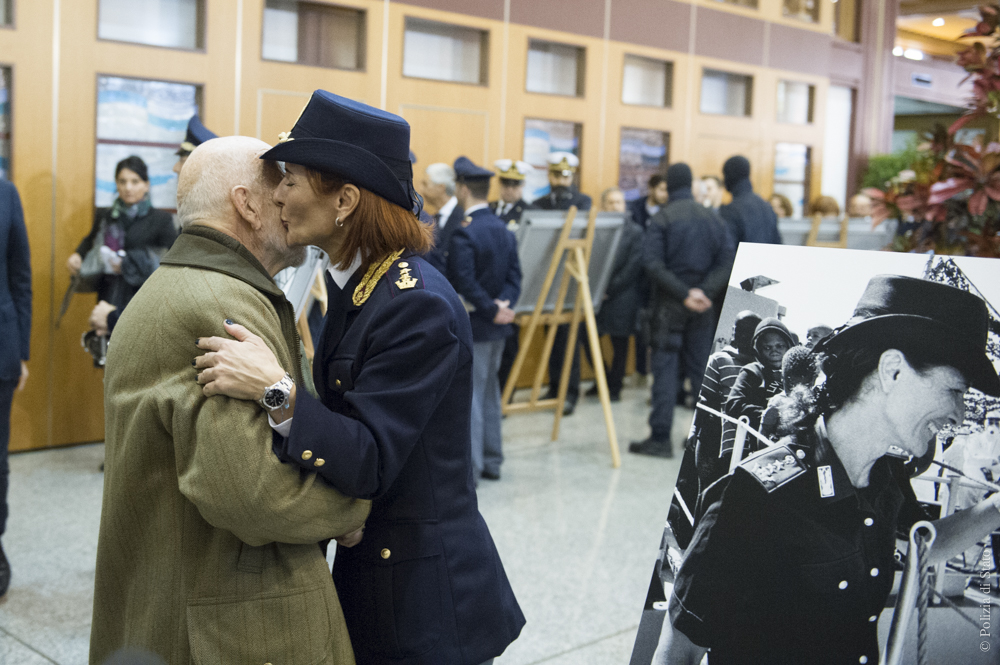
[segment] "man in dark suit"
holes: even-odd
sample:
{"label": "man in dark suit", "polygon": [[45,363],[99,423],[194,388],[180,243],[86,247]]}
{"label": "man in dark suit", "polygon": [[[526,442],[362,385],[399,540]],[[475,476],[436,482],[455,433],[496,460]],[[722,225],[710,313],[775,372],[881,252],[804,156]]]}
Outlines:
{"label": "man in dark suit", "polygon": [[465,216],[455,196],[455,172],[453,167],[443,163],[434,163],[427,167],[422,183],[421,193],[426,203],[437,208],[437,213],[433,215],[434,246],[424,258],[443,275],[447,272],[448,245],[452,235]]}
{"label": "man in dark suit", "polygon": [[653,174],[648,181],[648,195],[630,202],[628,208],[633,220],[645,229],[649,226],[649,220],[667,203],[668,195],[665,177],[660,174]]}
{"label": "man in dark suit", "polygon": [[495,160],[494,165],[498,170],[500,186],[500,195],[498,200],[489,203],[489,209],[505,223],[518,222],[525,210],[533,207],[523,199],[523,193],[526,175],[535,169],[526,162],[507,159]]}
{"label": "man in dark suit", "polygon": [[515,236],[500,218],[491,212],[486,199],[492,172],[478,167],[464,156],[455,161],[457,198],[467,215],[452,237],[447,276],[457,292],[472,309],[470,313],[473,343],[472,400],[471,421],[473,476],[499,481],[502,460],[501,397],[498,373],[506,339],[512,334],[513,308],[520,294],[521,273]]}
{"label": "man in dark suit", "polygon": [[[533,202],[536,207],[547,210],[567,210],[572,206],[576,206],[578,211],[585,212],[590,210],[592,202],[590,197],[577,191],[572,187],[573,179],[579,165],[579,159],[573,154],[566,152],[553,152],[548,156],[549,166],[548,177],[551,189],[550,193]],[[549,376],[549,387],[546,398],[556,398],[567,346],[569,333],[569,324],[560,324],[557,330],[548,364]],[[579,398],[580,386],[580,370],[579,343],[581,338],[578,334],[577,346],[574,350],[564,411],[564,415],[571,415]]]}
{"label": "man in dark suit", "polygon": [[[29,354],[32,302],[30,255],[27,235],[20,198],[15,187],[7,180],[0,180],[0,261],[0,313],[0,336],[5,341],[0,347],[0,537],[4,532],[8,512],[7,499],[9,471],[8,450],[10,427],[10,416],[14,391],[23,389],[28,376],[27,362]],[[6,594],[12,572],[0,544],[0,597]]]}

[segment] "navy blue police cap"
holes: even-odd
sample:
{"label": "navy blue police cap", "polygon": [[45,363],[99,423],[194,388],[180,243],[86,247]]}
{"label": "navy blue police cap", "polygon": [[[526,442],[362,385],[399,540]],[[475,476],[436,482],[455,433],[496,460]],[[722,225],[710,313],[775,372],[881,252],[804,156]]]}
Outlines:
{"label": "navy blue police cap", "polygon": [[479,180],[490,179],[494,174],[494,172],[477,166],[465,156],[461,156],[455,160],[453,167],[457,182]]}
{"label": "navy blue police cap", "polygon": [[296,164],[336,175],[393,203],[411,211],[416,209],[419,198],[413,188],[409,145],[410,127],[402,117],[323,90],[316,90],[291,130],[280,135],[278,144],[260,157],[264,159]]}
{"label": "navy blue police cap", "polygon": [[181,143],[176,153],[179,156],[187,156],[198,146],[211,139],[217,138],[217,135],[204,126],[198,115],[194,115],[189,119],[187,127],[185,141]]}

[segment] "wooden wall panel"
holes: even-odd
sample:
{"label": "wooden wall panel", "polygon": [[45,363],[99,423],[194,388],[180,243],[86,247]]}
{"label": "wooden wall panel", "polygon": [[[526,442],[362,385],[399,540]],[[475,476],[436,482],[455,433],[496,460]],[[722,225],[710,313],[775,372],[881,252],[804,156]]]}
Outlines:
{"label": "wooden wall panel", "polygon": [[[781,17],[781,0],[760,0],[760,10],[749,10],[709,0],[672,0],[669,8],[657,8],[650,0],[616,1],[607,16],[604,2],[588,2],[584,24],[553,24],[551,8],[539,12],[516,0],[511,13],[534,25],[503,22],[502,0],[456,14],[457,0],[416,0],[412,3],[377,0],[312,0],[362,9],[367,13],[364,71],[348,71],[261,60],[263,0],[212,0],[207,3],[205,49],[195,52],[97,40],[97,0],[20,0],[15,29],[0,29],[0,64],[13,66],[13,178],[24,199],[32,248],[34,300],[31,375],[26,391],[14,397],[12,449],[21,450],[103,439],[102,375],[79,345],[94,296],[77,296],[58,331],[52,320],[69,279],[63,264],[92,223],[97,77],[101,74],[187,82],[202,87],[202,119],[219,135],[239,133],[274,143],[279,132],[290,129],[313,89],[322,88],[402,115],[411,122],[412,146],[419,159],[416,171],[435,161],[451,162],[461,153],[490,168],[495,158],[521,159],[525,118],[563,119],[581,124],[581,186],[596,199],[604,188],[617,184],[621,128],[636,127],[670,132],[670,160],[688,162],[696,175],[720,172],[723,160],[739,152],[752,160],[754,186],[764,197],[770,193],[775,142],[802,142],[813,147],[813,192],[820,192],[826,77],[778,70],[765,56],[761,67],[696,55],[686,46],[696,44],[699,14],[722,12],[792,28],[828,35],[832,5],[824,1],[821,23],[812,25]],[[407,15],[489,31],[488,85],[467,85],[403,77],[403,28]],[[586,49],[585,95],[579,98],[526,92],[527,41],[534,38],[577,45]],[[673,61],[673,108],[631,106],[621,103],[623,64],[626,53]],[[701,71],[704,66],[754,75],[753,117],[704,116],[698,111]],[[783,77],[816,85],[815,121],[809,126],[781,125],[774,120],[777,83]],[[649,20],[670,21],[628,44],[633,17],[616,16],[615,12],[650,7]],[[657,39],[656,29],[687,35],[684,39]],[[603,31],[594,21],[606,19]]]}

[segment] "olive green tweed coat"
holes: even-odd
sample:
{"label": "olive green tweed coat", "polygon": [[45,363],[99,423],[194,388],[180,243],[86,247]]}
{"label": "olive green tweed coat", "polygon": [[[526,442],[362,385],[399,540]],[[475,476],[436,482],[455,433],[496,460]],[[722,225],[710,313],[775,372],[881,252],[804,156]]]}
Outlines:
{"label": "olive green tweed coat", "polygon": [[228,317],[260,336],[303,387],[293,310],[262,266],[246,248],[222,233],[197,225],[186,230],[122,314],[109,346],[105,375],[106,447],[105,481],[97,560],[90,663],[101,664],[113,651],[126,646],[148,649],[173,664],[353,665],[354,658],[337,594],[318,542],[354,531],[363,524],[371,504],[339,494],[316,477],[279,462],[271,450],[272,431],[259,404],[221,396],[203,397],[193,366],[197,336],[225,336],[222,323]]}

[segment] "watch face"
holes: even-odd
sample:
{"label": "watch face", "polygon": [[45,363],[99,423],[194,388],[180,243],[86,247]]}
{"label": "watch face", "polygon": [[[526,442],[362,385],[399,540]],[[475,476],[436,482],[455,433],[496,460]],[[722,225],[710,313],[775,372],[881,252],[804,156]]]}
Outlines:
{"label": "watch face", "polygon": [[267,390],[263,399],[264,404],[271,409],[275,409],[280,407],[284,404],[286,397],[286,393],[277,388],[272,388]]}

